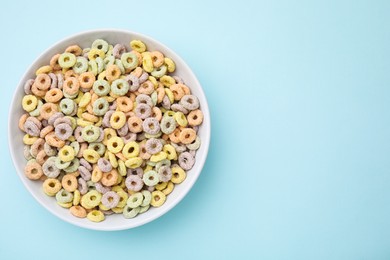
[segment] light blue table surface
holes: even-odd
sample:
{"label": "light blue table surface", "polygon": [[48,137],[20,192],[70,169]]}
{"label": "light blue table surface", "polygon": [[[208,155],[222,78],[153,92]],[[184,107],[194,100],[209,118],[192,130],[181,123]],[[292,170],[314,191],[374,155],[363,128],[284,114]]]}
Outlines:
{"label": "light blue table surface", "polygon": [[[390,1],[169,1],[119,1],[9,1],[0,7],[1,50],[0,75],[0,155],[0,259],[302,259],[390,259]],[[183,201],[163,217],[139,228],[111,233],[86,230],[61,221],[40,206],[24,188],[11,162],[7,141],[8,108],[15,88],[26,69],[40,53],[59,40],[80,31],[98,28],[115,28],[132,30],[151,36],[173,49],[190,65],[200,81],[208,98],[212,120],[212,139],[207,162],[197,183]]]}

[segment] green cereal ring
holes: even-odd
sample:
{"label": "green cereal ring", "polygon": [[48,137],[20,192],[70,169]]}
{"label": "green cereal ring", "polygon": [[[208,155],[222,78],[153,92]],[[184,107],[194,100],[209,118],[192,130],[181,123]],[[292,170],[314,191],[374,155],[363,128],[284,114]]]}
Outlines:
{"label": "green cereal ring", "polygon": [[38,117],[40,115],[40,111],[43,104],[44,103],[40,100],[38,100],[38,104],[36,109],[30,112],[29,111],[30,116]]}
{"label": "green cereal ring", "polygon": [[78,74],[80,74],[86,72],[88,69],[88,60],[84,57],[77,57],[76,60],[76,62],[73,67],[73,71]]}
{"label": "green cereal ring", "polygon": [[127,205],[126,205],[123,210],[123,216],[128,219],[131,218],[135,218],[133,217],[137,216],[140,211],[140,207],[132,208]]}
{"label": "green cereal ring", "polygon": [[109,47],[108,43],[104,40],[100,39],[96,39],[98,40],[95,40],[92,44],[91,48],[94,49],[98,49],[104,51],[105,54],[108,51]]}
{"label": "green cereal ring", "polygon": [[127,172],[127,171],[124,161],[120,160],[118,160],[118,167],[117,169],[120,175],[122,176],[126,176]]}
{"label": "green cereal ring", "polygon": [[63,203],[67,203],[73,201],[73,194],[63,189],[62,189],[56,193],[56,198],[57,202]]}
{"label": "green cereal ring", "polygon": [[102,58],[101,57],[97,57],[95,60],[97,65],[97,72],[98,74],[102,72],[104,69],[104,62]]}
{"label": "green cereal ring", "polygon": [[98,116],[102,116],[107,112],[109,108],[109,104],[107,100],[104,98],[98,98],[93,104],[93,113]]}
{"label": "green cereal ring", "polygon": [[171,165],[171,161],[167,159],[163,159],[165,160],[162,160],[156,163],[155,167],[157,171],[158,171],[160,167],[165,166],[166,166],[170,167]]}
{"label": "green cereal ring", "polygon": [[152,102],[154,106],[156,106],[158,98],[157,92],[155,91],[151,94],[150,98],[151,97]]}
{"label": "green cereal ring", "polygon": [[162,132],[160,131],[156,134],[151,134],[145,133],[145,137],[149,139],[152,138],[159,138],[162,134]]}
{"label": "green cereal ring", "polygon": [[77,155],[80,150],[80,143],[76,141],[72,142],[70,145],[74,150],[75,154]]}
{"label": "green cereal ring", "polygon": [[194,142],[190,144],[186,145],[186,147],[190,150],[195,150],[199,149],[199,148],[201,144],[201,138],[200,140],[199,136],[197,136]]}
{"label": "green cereal ring", "polygon": [[98,69],[96,61],[96,59],[94,60],[90,60],[88,63],[88,71],[93,73],[96,76],[98,73]]}
{"label": "green cereal ring", "polygon": [[121,72],[121,74],[125,74],[125,69],[123,65],[123,64],[120,59],[115,59],[115,66],[116,64],[119,68]]}
{"label": "green cereal ring", "polygon": [[106,96],[110,91],[110,87],[109,83],[105,80],[96,80],[93,85],[93,91],[99,96]]}
{"label": "green cereal ring", "polygon": [[150,207],[150,205],[145,206],[141,207],[140,208],[139,214],[141,214],[147,211]]}
{"label": "green cereal ring", "polygon": [[150,191],[146,190],[144,190],[143,189],[142,194],[144,198],[141,205],[139,206],[143,207],[148,206],[150,204],[152,196]]}
{"label": "green cereal ring", "polygon": [[71,68],[76,62],[76,57],[75,55],[71,53],[66,52],[62,54],[61,54],[58,59],[58,63],[61,67],[62,68],[66,68],[64,69]]}
{"label": "green cereal ring", "polygon": [[115,57],[111,56],[106,56],[104,60],[104,67],[107,68],[107,66],[113,65],[115,62]]}
{"label": "green cereal ring", "polygon": [[73,94],[71,95],[65,92],[63,92],[63,94],[65,98],[74,99],[78,96],[78,93]]}
{"label": "green cereal ring", "polygon": [[74,172],[77,171],[77,170],[80,165],[79,160],[78,158],[74,158],[70,163],[70,165],[64,169],[63,170],[68,173]]}
{"label": "green cereal ring", "polygon": [[89,144],[88,149],[94,150],[101,156],[103,156],[106,150],[106,146],[104,144],[96,142],[94,142]]}
{"label": "green cereal ring", "polygon": [[153,170],[151,170],[149,171],[144,173],[143,178],[144,183],[148,186],[153,186],[157,184],[160,180],[159,181],[159,176],[157,172]]}
{"label": "green cereal ring", "polygon": [[56,157],[55,162],[55,166],[59,169],[64,169],[68,167],[71,163],[72,162],[64,162],[59,159],[59,157]]}
{"label": "green cereal ring", "polygon": [[92,143],[90,142],[95,142],[99,137],[100,136],[100,132],[99,127],[94,126],[92,125],[88,125],[83,128],[81,132],[82,136],[83,139],[87,142]]}
{"label": "green cereal ring", "polygon": [[161,66],[156,68],[151,72],[151,75],[155,77],[155,78],[159,78],[165,75],[166,75],[167,71],[167,67],[164,65]]}
{"label": "green cereal ring", "polygon": [[129,197],[127,201],[127,206],[131,207],[129,208],[134,208],[138,207],[142,204],[143,200],[143,196],[141,192],[136,192]]}
{"label": "green cereal ring", "polygon": [[157,163],[158,162],[147,161],[146,164],[150,166],[155,167]]}
{"label": "green cereal ring", "polygon": [[77,122],[75,118],[71,116],[66,116],[63,118],[68,118],[70,120],[71,124],[72,131],[73,129],[74,131],[77,126]]}
{"label": "green cereal ring", "polygon": [[160,126],[161,130],[163,133],[168,135],[172,133],[176,128],[176,121],[173,117],[164,115],[164,117],[162,118]]}
{"label": "green cereal ring", "polygon": [[135,53],[131,52],[126,52],[128,53],[123,53],[121,57],[121,61],[124,67],[124,68],[132,70],[136,68],[138,65],[138,58]]}
{"label": "green cereal ring", "polygon": [[124,96],[128,92],[130,87],[128,82],[122,79],[116,79],[116,80],[112,82],[111,87],[111,91],[116,95],[120,96]]}
{"label": "green cereal ring", "polygon": [[68,98],[66,98],[61,100],[59,105],[60,109],[60,111],[64,113],[66,115],[71,115],[75,108],[75,104],[74,101]]}
{"label": "green cereal ring", "polygon": [[[81,200],[81,204],[84,208],[88,209],[91,209],[99,205],[101,201],[102,195],[102,194],[98,192],[99,191],[92,189],[94,190],[91,190],[84,195]],[[93,185],[95,184],[92,181]]]}

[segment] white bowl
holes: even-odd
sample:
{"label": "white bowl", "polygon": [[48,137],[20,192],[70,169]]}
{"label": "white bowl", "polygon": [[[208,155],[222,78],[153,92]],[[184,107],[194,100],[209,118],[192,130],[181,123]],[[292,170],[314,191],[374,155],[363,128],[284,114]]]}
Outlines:
{"label": "white bowl", "polygon": [[[201,86],[194,74],[185,62],[175,53],[170,49],[152,38],[137,33],[121,30],[103,29],[84,32],[72,36],[60,41],[48,49],[34,61],[22,78],[14,93],[9,112],[9,120],[8,131],[9,147],[16,171],[24,185],[34,198],[44,207],[56,216],[63,220],[78,226],[90,229],[107,231],[128,229],[142,225],[151,221],[161,216],[167,212],[180,202],[193,186],[202,170],[207,156],[210,139],[210,116],[207,101]],[[120,214],[110,215],[103,222],[97,223],[92,222],[87,219],[80,219],[71,215],[68,209],[65,209],[57,205],[55,199],[47,196],[42,192],[42,181],[32,181],[26,178],[24,174],[24,167],[26,163],[23,154],[24,143],[22,142],[23,134],[18,127],[18,121],[23,112],[21,105],[21,101],[24,94],[23,86],[27,79],[34,78],[36,69],[49,63],[51,57],[57,53],[62,53],[67,46],[77,44],[83,48],[90,46],[94,40],[99,38],[107,40],[111,44],[121,43],[127,46],[132,39],[139,39],[146,43],[149,50],[158,50],[174,60],[176,64],[176,70],[174,74],[180,76],[191,89],[192,93],[198,97],[204,114],[204,120],[198,132],[202,142],[201,146],[196,155],[196,162],[193,168],[188,172],[186,180],[179,185],[176,185],[174,190],[167,198],[166,202],[159,208],[151,208],[146,212],[132,219],[126,219]]]}

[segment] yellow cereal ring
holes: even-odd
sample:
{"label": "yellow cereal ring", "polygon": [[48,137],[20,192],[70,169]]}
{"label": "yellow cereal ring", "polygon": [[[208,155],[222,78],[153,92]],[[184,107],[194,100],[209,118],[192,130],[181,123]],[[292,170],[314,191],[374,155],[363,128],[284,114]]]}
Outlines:
{"label": "yellow cereal ring", "polygon": [[36,96],[32,95],[25,95],[22,100],[22,106],[25,111],[30,112],[37,108],[38,102],[38,100]]}
{"label": "yellow cereal ring", "polygon": [[127,174],[127,170],[125,164],[123,160],[118,160],[118,167],[117,169],[121,177],[122,176],[126,176]]}
{"label": "yellow cereal ring", "polygon": [[166,188],[168,184],[168,182],[160,182],[159,184],[155,185],[155,189],[158,190],[162,191],[162,190]]}
{"label": "yellow cereal ring", "polygon": [[83,127],[85,127],[89,125],[93,125],[93,122],[88,121],[83,119],[84,118],[77,118],[77,125]]}
{"label": "yellow cereal ring", "polygon": [[153,170],[153,166],[149,165],[145,165],[147,166],[142,170],[145,172],[149,172],[147,171]]}
{"label": "yellow cereal ring", "polygon": [[174,84],[176,83],[175,79],[170,76],[166,75],[162,76],[159,80],[165,87],[169,87]]}
{"label": "yellow cereal ring", "polygon": [[91,177],[91,181],[96,183],[100,181],[103,175],[103,172],[98,168],[100,167],[95,166],[93,169]]}
{"label": "yellow cereal ring", "polygon": [[92,190],[83,195],[80,202],[83,207],[87,209],[91,209],[99,205],[101,201],[102,195],[96,190]]}
{"label": "yellow cereal ring", "polygon": [[177,160],[177,155],[176,150],[172,145],[168,144],[167,144],[163,146],[163,150],[167,155],[167,159],[170,160]]}
{"label": "yellow cereal ring", "polygon": [[23,143],[27,145],[31,145],[35,143],[38,139],[38,137],[34,137],[29,135],[30,134],[25,134],[27,135],[24,135],[23,139]]}
{"label": "yellow cereal ring", "polygon": [[123,213],[124,209],[125,208],[121,207],[123,208],[117,207],[110,209],[115,213],[119,214]]}
{"label": "yellow cereal ring", "polygon": [[145,52],[146,50],[146,46],[142,41],[138,40],[132,40],[130,43],[130,47],[134,50],[140,53]]}
{"label": "yellow cereal ring", "polygon": [[79,90],[77,97],[74,99],[72,100],[77,104],[79,104],[84,95],[84,93],[80,91]]}
{"label": "yellow cereal ring", "polygon": [[166,188],[163,190],[162,191],[165,195],[169,195],[173,190],[174,188],[174,184],[170,181],[169,181]]}
{"label": "yellow cereal ring", "polygon": [[140,148],[138,143],[134,141],[131,141],[124,145],[122,152],[123,156],[127,159],[131,158],[136,157],[140,154],[139,153]]}
{"label": "yellow cereal ring", "polygon": [[72,202],[62,203],[57,201],[57,204],[62,207],[65,208],[71,208],[73,206]]}
{"label": "yellow cereal ring", "polygon": [[114,185],[111,189],[111,190],[116,192],[123,191],[124,192],[123,188],[121,186],[117,185],[115,187]]}
{"label": "yellow cereal ring", "polygon": [[119,197],[119,201],[117,207],[118,208],[123,208],[127,203],[128,198],[128,194],[122,190],[118,190],[120,191],[116,191]]}
{"label": "yellow cereal ring", "polygon": [[42,74],[47,74],[51,72],[52,72],[52,67],[50,65],[46,65],[44,66],[43,66],[37,69],[35,74],[37,75]]}
{"label": "yellow cereal ring", "polygon": [[99,117],[99,119],[95,124],[95,126],[100,127],[102,125],[103,119],[102,117]]}
{"label": "yellow cereal ring", "polygon": [[100,203],[99,205],[99,209],[105,211],[109,210],[111,208],[109,208],[105,206],[103,205],[105,204]]}
{"label": "yellow cereal ring", "polygon": [[151,156],[150,159],[151,162],[158,162],[163,160],[167,158],[167,153],[163,152],[165,151],[160,151],[160,152]]}
{"label": "yellow cereal ring", "polygon": [[58,156],[61,160],[61,161],[65,162],[69,162],[73,160],[75,156],[75,152],[73,148],[74,147],[72,147],[68,145],[64,145],[59,151]]}
{"label": "yellow cereal ring", "polygon": [[123,150],[122,149],[124,145],[123,139],[121,137],[117,137],[115,136],[111,138],[107,141],[107,148],[110,152],[114,153],[118,153]]}
{"label": "yellow cereal ring", "polygon": [[158,83],[155,77],[151,76],[150,77],[149,75],[148,80],[153,84],[154,88],[157,88],[158,87]]}
{"label": "yellow cereal ring", "polygon": [[102,143],[105,145],[107,145],[109,139],[111,139],[113,137],[117,136],[117,134],[115,130],[111,128],[106,128],[102,131],[104,132],[104,137]]}
{"label": "yellow cereal ring", "polygon": [[143,159],[139,157],[133,157],[135,158],[131,158],[125,161],[125,164],[127,168],[130,168],[134,169],[140,167],[143,161]]}
{"label": "yellow cereal ring", "polygon": [[75,206],[79,205],[81,197],[81,194],[79,190],[77,189],[76,189],[73,194],[73,205]]}
{"label": "yellow cereal ring", "polygon": [[91,93],[87,92],[86,92],[80,100],[79,105],[79,107],[84,108],[90,103],[91,99]]}
{"label": "yellow cereal ring", "polygon": [[57,192],[61,190],[62,186],[59,180],[54,178],[49,178],[44,181],[42,187],[43,185],[43,190],[46,195],[51,196],[55,196]]}
{"label": "yellow cereal ring", "polygon": [[87,218],[93,222],[100,222],[104,220],[105,218],[104,214],[101,211],[97,210],[93,210],[87,214]]}
{"label": "yellow cereal ring", "polygon": [[98,57],[102,58],[103,60],[105,57],[105,52],[102,50],[96,49],[95,48],[91,49],[88,53],[88,56],[89,60],[94,60]]}
{"label": "yellow cereal ring", "polygon": [[83,158],[89,162],[92,163],[97,163],[98,159],[100,159],[100,157],[98,153],[94,150],[90,149],[85,149],[83,152]]}
{"label": "yellow cereal ring", "polygon": [[165,57],[164,59],[164,63],[166,64],[168,72],[172,73],[173,71],[174,73],[176,66],[175,68],[175,64],[172,59]]}
{"label": "yellow cereal ring", "polygon": [[125,125],[126,121],[126,116],[123,112],[119,111],[115,111],[111,116],[110,120],[110,124],[112,128],[116,129],[120,129],[121,128]]}
{"label": "yellow cereal ring", "polygon": [[179,125],[183,127],[185,127],[189,124],[188,123],[186,116],[181,112],[176,112],[173,117],[174,117],[175,120],[178,124]]}
{"label": "yellow cereal ring", "polygon": [[142,53],[142,66],[145,71],[150,73],[154,70],[153,61],[151,56],[150,53],[146,52]]}
{"label": "yellow cereal ring", "polygon": [[171,182],[175,184],[179,184],[185,180],[186,176],[186,174],[184,170],[180,167],[172,167],[172,175]]}
{"label": "yellow cereal ring", "polygon": [[157,190],[152,192],[152,196],[151,200],[150,205],[154,207],[159,207],[164,204],[164,203],[166,199],[166,195],[162,192]]}
{"label": "yellow cereal ring", "polygon": [[112,153],[108,151],[108,159],[110,163],[113,166],[111,167],[117,168],[118,166],[118,162],[116,157],[115,154]]}
{"label": "yellow cereal ring", "polygon": [[172,105],[174,101],[174,95],[172,91],[168,88],[164,88],[164,90],[169,99],[171,103]]}

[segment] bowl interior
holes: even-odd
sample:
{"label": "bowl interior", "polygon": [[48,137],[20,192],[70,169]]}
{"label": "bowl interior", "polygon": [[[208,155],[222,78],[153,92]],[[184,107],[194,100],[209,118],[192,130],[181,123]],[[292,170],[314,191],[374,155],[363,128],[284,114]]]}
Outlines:
{"label": "bowl interior", "polygon": [[[98,230],[118,230],[127,229],[142,225],[155,219],[164,214],[176,205],[189,191],[197,179],[202,169],[206,159],[208,151],[210,139],[210,116],[206,98],[200,84],[191,70],[180,57],[171,50],[162,44],[146,36],[132,32],[120,30],[98,30],[85,32],[72,36],[57,43],[50,48],[35,60],[25,73],[16,89],[9,113],[9,147],[16,171],[25,186],[40,204],[42,205],[52,213],[63,220],[81,227]],[[176,71],[172,74],[179,76],[184,80],[185,84],[191,88],[192,93],[198,97],[204,114],[204,120],[202,125],[199,129],[198,135],[200,136],[202,143],[196,155],[196,162],[193,168],[187,173],[187,177],[185,181],[179,185],[176,185],[174,190],[167,198],[166,202],[159,208],[152,208],[146,212],[132,219],[125,219],[121,214],[117,214],[107,217],[105,221],[98,223],[91,222],[87,219],[79,219],[71,215],[68,210],[57,205],[55,199],[47,196],[42,192],[42,181],[32,181],[26,178],[24,174],[24,168],[26,161],[23,155],[23,150],[24,146],[22,139],[24,134],[18,129],[18,121],[23,112],[21,105],[21,101],[24,95],[23,87],[26,80],[35,77],[35,71],[41,66],[48,64],[52,56],[58,53],[62,53],[69,45],[77,44],[83,48],[90,47],[93,41],[100,38],[104,39],[111,44],[121,43],[129,47],[129,42],[134,39],[142,40],[147,46],[149,50],[159,50],[167,57],[172,58],[176,64]]]}

